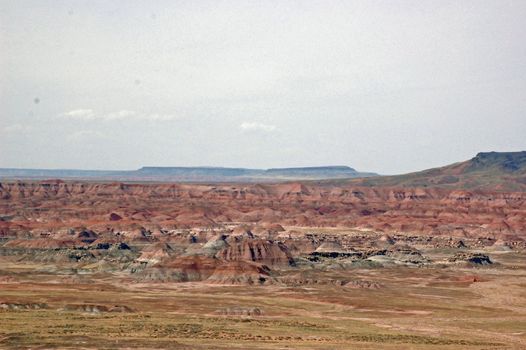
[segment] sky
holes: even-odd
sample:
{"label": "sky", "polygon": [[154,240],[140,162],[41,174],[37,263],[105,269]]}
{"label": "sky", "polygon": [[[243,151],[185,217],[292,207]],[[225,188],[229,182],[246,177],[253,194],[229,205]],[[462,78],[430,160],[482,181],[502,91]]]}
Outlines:
{"label": "sky", "polygon": [[415,171],[469,159],[482,151],[526,151],[526,1],[369,0],[365,1],[224,1],[0,0],[0,168],[136,169],[142,166],[218,166],[259,168],[332,165],[347,165],[363,171],[393,174]]}

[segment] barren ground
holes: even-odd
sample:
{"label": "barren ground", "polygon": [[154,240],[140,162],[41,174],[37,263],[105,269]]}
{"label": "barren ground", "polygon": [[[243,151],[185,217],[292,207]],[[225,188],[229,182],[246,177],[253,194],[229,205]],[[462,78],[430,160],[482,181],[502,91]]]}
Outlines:
{"label": "barren ground", "polygon": [[[46,305],[41,309],[0,309],[0,346],[4,348],[175,348],[202,349],[213,348],[302,349],[353,348],[376,349],[456,349],[461,348],[484,349],[520,349],[526,347],[526,261],[523,254],[507,252],[491,254],[498,265],[478,268],[446,267],[384,267],[312,273],[321,279],[329,277],[378,282],[380,288],[348,288],[336,285],[316,284],[305,286],[269,285],[217,285],[204,282],[170,283],[143,283],[132,281],[126,274],[99,272],[80,274],[64,272],[48,273],[53,267],[17,262],[7,256],[1,259],[0,299],[5,303],[26,305],[39,302]],[[129,312],[67,310],[66,305],[127,306]],[[261,314],[236,314],[235,310],[257,309]],[[283,270],[283,276],[294,272]],[[427,255],[441,254],[429,251]]]}

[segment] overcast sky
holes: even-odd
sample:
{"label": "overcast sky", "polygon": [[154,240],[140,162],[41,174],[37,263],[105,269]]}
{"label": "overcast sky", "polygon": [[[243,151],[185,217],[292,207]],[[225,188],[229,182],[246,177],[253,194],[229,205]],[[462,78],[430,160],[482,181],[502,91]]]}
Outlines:
{"label": "overcast sky", "polygon": [[91,1],[0,0],[0,167],[107,169],[134,169],[145,165],[168,166],[233,166],[258,168],[330,165],[348,165],[361,170],[390,174],[414,171],[468,159],[480,151],[514,151],[526,149],[526,1],[421,1],[150,1]]}

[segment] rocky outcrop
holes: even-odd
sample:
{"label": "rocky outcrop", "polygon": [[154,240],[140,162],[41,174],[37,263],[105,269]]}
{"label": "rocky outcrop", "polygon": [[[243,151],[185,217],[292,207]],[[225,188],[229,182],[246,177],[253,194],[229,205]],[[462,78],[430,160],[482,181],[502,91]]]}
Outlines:
{"label": "rocky outcrop", "polygon": [[133,309],[125,305],[115,305],[109,306],[97,304],[67,304],[59,310],[62,310],[60,311],[76,312],[91,313],[95,314],[109,312],[124,313],[133,312]]}
{"label": "rocky outcrop", "polygon": [[0,302],[0,309],[9,310],[28,310],[47,309],[48,305],[44,303],[30,303],[12,302],[2,301],[4,302]]}
{"label": "rocky outcrop", "polygon": [[481,253],[470,253],[462,252],[456,254],[452,257],[448,259],[449,262],[458,263],[458,262],[462,263],[466,263],[476,265],[488,265],[493,264],[493,263],[488,255]]}
{"label": "rocky outcrop", "polygon": [[292,265],[294,262],[292,256],[285,245],[278,242],[258,239],[244,239],[241,241],[231,243],[216,254],[217,257],[226,261],[251,261],[273,266],[283,266]]}
{"label": "rocky outcrop", "polygon": [[264,265],[246,261],[231,261],[220,264],[214,272],[207,280],[207,282],[219,284],[236,284],[259,285],[273,283],[274,280],[271,277],[271,271],[268,267]]}
{"label": "rocky outcrop", "polygon": [[142,263],[155,264],[160,262],[170,257],[170,256],[174,255],[174,251],[171,246],[165,243],[158,242],[153,244],[149,245],[142,250],[141,255],[137,259],[138,262]]}
{"label": "rocky outcrop", "polygon": [[215,313],[221,315],[226,316],[261,316],[263,313],[262,309],[258,307],[252,307],[234,306],[236,307],[231,307],[219,309]]}

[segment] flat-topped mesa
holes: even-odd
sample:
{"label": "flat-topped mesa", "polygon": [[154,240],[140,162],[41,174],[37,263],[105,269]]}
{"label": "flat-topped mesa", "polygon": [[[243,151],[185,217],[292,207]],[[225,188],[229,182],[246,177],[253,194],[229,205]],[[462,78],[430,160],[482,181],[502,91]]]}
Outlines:
{"label": "flat-topped mesa", "polygon": [[356,171],[355,169],[348,166],[342,165],[333,165],[329,166],[320,166],[304,167],[300,167],[278,168],[270,168],[266,170],[267,172],[286,171],[303,171],[307,172],[326,171]]}
{"label": "flat-topped mesa", "polygon": [[501,170],[505,172],[522,172],[526,174],[526,151],[522,151],[518,152],[481,152],[469,161],[471,163],[467,170],[468,171],[495,170]]}
{"label": "flat-topped mesa", "polygon": [[141,168],[136,171],[138,174],[159,175],[184,175],[191,176],[189,175],[212,176],[238,176],[249,175],[253,174],[259,170],[240,168],[211,167],[162,167],[146,166]]}
{"label": "flat-topped mesa", "polygon": [[287,176],[310,177],[314,176],[322,178],[325,177],[329,178],[334,177],[356,177],[359,173],[354,169],[350,167],[346,166],[320,166],[318,167],[308,167],[286,168],[271,168],[265,171],[265,175],[283,176]]}
{"label": "flat-topped mesa", "polygon": [[277,180],[281,178],[312,178],[316,179],[331,178],[349,178],[363,176],[376,175],[372,173],[361,173],[350,167],[338,165],[338,166],[295,167],[285,168],[256,169],[242,168],[208,167],[143,167],[136,171],[139,175],[161,176],[204,177],[225,178],[235,177],[240,178],[252,177],[256,179],[261,178],[274,178]]}
{"label": "flat-topped mesa", "polygon": [[352,168],[345,166],[329,166],[289,168],[258,169],[234,167],[218,167],[204,166],[192,167],[170,166],[144,166],[137,170],[110,171],[102,170],[78,170],[56,169],[22,169],[0,168],[0,179],[27,179],[38,180],[51,178],[77,180],[122,181],[135,181],[208,182],[258,182],[285,181],[297,179],[319,179],[351,178],[377,175],[373,173],[359,172]]}

